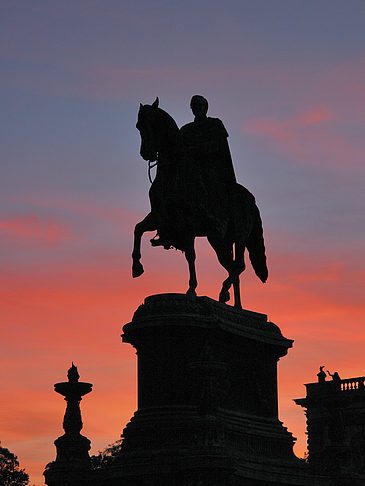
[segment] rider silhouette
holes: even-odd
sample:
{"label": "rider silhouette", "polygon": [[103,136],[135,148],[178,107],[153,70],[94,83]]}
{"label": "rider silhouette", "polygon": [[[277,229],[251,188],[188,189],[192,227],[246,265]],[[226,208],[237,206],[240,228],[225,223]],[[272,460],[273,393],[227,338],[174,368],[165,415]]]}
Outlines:
{"label": "rider silhouette", "polygon": [[264,282],[268,279],[268,273],[261,217],[253,195],[236,181],[227,141],[228,134],[220,120],[207,117],[208,103],[202,96],[193,96],[191,105],[195,118],[193,122],[179,129],[171,116],[158,107],[158,97],[152,105],[140,105],[137,126],[141,136],[140,154],[146,161],[157,160],[157,172],[149,192],[151,211],[144,219],[135,226],[134,235],[132,275],[138,278],[144,271],[141,261],[141,238],[146,231],[157,231],[157,235],[152,241],[153,246],[162,245],[165,249],[174,248],[181,250],[185,255],[189,268],[189,295],[196,295],[197,277],[196,279],[194,242],[196,237],[206,237],[217,255],[219,261],[229,274],[224,281],[219,296],[220,302],[226,302],[230,299],[229,290],[233,285],[234,291],[235,307],[242,308],[240,299],[239,276],[245,270],[244,253],[247,248],[252,267],[259,279]]}
{"label": "rider silhouette", "polygon": [[221,120],[215,118],[207,117],[208,103],[204,96],[194,95],[191,100],[190,106],[194,115],[194,121],[183,126],[180,131],[186,154],[189,187],[187,192],[194,208],[213,222],[223,233],[226,228],[227,214],[230,208],[233,185],[237,184],[227,139],[228,134]]}

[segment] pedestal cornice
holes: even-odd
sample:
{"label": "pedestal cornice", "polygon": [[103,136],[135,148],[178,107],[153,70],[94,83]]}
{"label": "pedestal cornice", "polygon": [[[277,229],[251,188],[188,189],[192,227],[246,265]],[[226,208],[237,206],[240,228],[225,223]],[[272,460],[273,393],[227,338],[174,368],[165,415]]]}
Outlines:
{"label": "pedestal cornice", "polygon": [[211,329],[218,329],[234,335],[273,345],[281,349],[279,357],[287,355],[287,349],[292,347],[293,340],[285,338],[278,327],[267,319],[267,315],[247,310],[239,310],[204,296],[200,297],[188,296],[184,294],[169,293],[153,295],[146,298],[144,302],[135,312],[132,321],[124,326],[122,335],[123,341],[133,344],[133,336],[140,331],[158,327],[195,327]]}

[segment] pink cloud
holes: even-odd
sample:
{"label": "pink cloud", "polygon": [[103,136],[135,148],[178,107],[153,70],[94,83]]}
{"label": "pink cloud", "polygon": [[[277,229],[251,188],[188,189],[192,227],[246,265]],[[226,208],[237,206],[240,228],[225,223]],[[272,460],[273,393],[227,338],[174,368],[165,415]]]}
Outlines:
{"label": "pink cloud", "polygon": [[46,222],[42,222],[36,215],[29,215],[27,216],[23,216],[0,219],[0,231],[5,237],[13,239],[27,239],[38,240],[53,244],[60,240],[62,240],[70,237],[70,233],[69,228],[59,222],[52,221]]}
{"label": "pink cloud", "polygon": [[310,125],[313,124],[324,123],[330,121],[338,119],[334,112],[330,110],[324,106],[320,106],[311,109],[302,115],[299,119],[301,119],[303,123]]}
{"label": "pink cloud", "polygon": [[289,119],[279,119],[275,117],[265,117],[252,119],[245,124],[244,129],[247,134],[262,138],[277,151],[293,161],[316,166],[320,163],[322,167],[341,169],[347,171],[349,166],[361,166],[365,158],[365,147],[359,144],[355,144],[344,135],[344,130],[338,127],[339,116],[331,110],[324,106],[317,106],[304,111]]}
{"label": "pink cloud", "polygon": [[[124,211],[117,207],[110,205],[92,202],[87,200],[83,202],[78,199],[66,198],[57,198],[47,197],[41,198],[37,195],[33,194],[25,195],[1,195],[0,199],[12,203],[20,203],[29,206],[33,206],[37,208],[56,209],[66,210],[72,214],[78,214],[89,217],[102,219],[112,223],[116,223],[124,228],[129,230],[131,226],[136,224],[141,215],[136,212],[134,213]],[[57,226],[62,227],[61,223],[57,223]]]}

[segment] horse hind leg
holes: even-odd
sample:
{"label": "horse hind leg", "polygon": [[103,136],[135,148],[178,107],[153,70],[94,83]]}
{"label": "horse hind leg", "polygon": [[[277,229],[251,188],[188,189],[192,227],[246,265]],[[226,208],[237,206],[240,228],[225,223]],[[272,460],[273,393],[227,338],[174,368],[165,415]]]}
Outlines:
{"label": "horse hind leg", "polygon": [[242,309],[241,297],[240,286],[240,281],[239,276],[237,276],[233,278],[234,299],[234,307],[238,309]]}
{"label": "horse hind leg", "polygon": [[243,244],[235,243],[235,266],[232,278],[233,285],[234,291],[234,308],[242,309],[241,297],[240,286],[240,275],[245,269],[244,254],[245,248]]}
{"label": "horse hind leg", "polygon": [[245,246],[241,243],[235,243],[235,255],[233,258],[233,246],[230,244],[222,244],[222,242],[216,242],[210,238],[209,241],[216,252],[219,261],[223,267],[228,271],[228,277],[223,282],[219,297],[219,301],[225,303],[230,300],[230,295],[229,290],[233,283],[234,291],[234,306],[239,309],[242,309],[240,290],[240,285],[239,276],[245,270],[244,255]]}
{"label": "horse hind leg", "polygon": [[244,264],[242,269],[242,266],[237,264],[236,260],[233,260],[232,264],[226,268],[229,274],[226,280],[223,282],[219,297],[219,302],[228,302],[230,299],[230,295],[229,291],[231,286],[233,285],[234,293],[234,307],[242,310],[240,287],[240,281],[239,277],[244,269]]}
{"label": "horse hind leg", "polygon": [[210,237],[207,238],[209,242],[216,253],[219,263],[225,268],[228,273],[228,277],[223,281],[221,289],[219,295],[219,302],[225,303],[230,300],[230,295],[229,291],[232,284],[231,271],[232,273],[234,260],[233,259],[233,250],[232,245],[226,243],[221,241],[218,241]]}
{"label": "horse hind leg", "polygon": [[141,256],[141,240],[144,232],[148,231],[152,231],[156,230],[156,226],[153,220],[151,213],[149,213],[142,221],[136,224],[134,231],[134,242],[132,256],[132,274],[133,278],[138,277],[144,273],[144,269],[142,263],[140,262]]}

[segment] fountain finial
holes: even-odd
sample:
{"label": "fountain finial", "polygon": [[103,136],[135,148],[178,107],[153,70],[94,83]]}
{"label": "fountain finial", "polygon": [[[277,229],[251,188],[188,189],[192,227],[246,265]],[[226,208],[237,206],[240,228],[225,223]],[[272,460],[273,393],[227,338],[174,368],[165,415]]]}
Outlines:
{"label": "fountain finial", "polygon": [[77,383],[79,379],[80,376],[76,367],[72,361],[72,365],[67,372],[68,380],[71,383]]}

